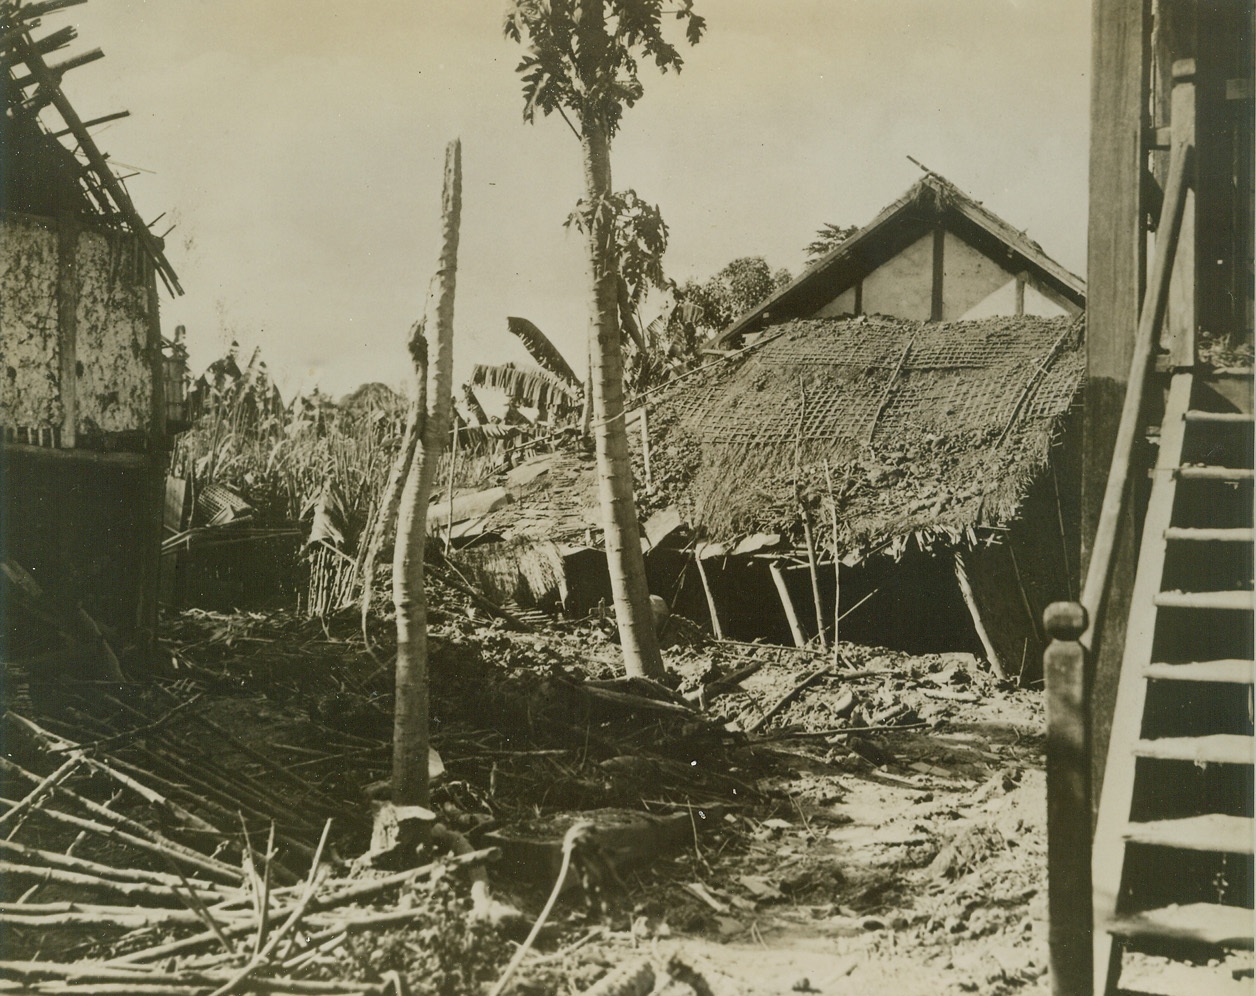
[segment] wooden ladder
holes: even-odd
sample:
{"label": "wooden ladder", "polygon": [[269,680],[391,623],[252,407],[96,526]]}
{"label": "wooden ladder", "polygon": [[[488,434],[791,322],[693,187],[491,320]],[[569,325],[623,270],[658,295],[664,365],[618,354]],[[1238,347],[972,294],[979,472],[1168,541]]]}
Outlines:
{"label": "wooden ladder", "polygon": [[1225,949],[1252,948],[1253,763],[1256,744],[1252,729],[1253,633],[1253,419],[1250,411],[1208,410],[1231,407],[1189,368],[1172,374],[1138,558],[1092,853],[1095,994],[1119,994],[1123,951],[1136,948],[1190,962]]}

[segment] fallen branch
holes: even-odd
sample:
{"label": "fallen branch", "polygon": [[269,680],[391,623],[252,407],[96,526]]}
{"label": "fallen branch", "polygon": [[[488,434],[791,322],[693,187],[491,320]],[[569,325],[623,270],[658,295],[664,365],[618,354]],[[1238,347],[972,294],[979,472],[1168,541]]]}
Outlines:
{"label": "fallen branch", "polygon": [[831,674],[833,670],[831,664],[826,663],[809,673],[799,682],[782,696],[749,728],[748,732],[753,733],[759,731],[774,717],[806,689],[817,682],[822,678]]}
{"label": "fallen branch", "polygon": [[882,725],[862,727],[844,727],[813,731],[782,731],[755,739],[758,744],[779,740],[798,739],[829,738],[843,736],[907,731],[927,728],[931,724],[924,722],[916,722],[898,725]]}

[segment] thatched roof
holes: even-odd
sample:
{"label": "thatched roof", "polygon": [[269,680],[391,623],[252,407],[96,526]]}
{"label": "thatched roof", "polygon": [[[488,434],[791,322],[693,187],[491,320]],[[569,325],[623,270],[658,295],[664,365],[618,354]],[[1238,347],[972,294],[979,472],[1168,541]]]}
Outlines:
{"label": "thatched roof", "polygon": [[1076,314],[1085,305],[1085,281],[1049,257],[1037,242],[994,214],[943,177],[929,172],[868,224],[805,269],[797,278],[743,315],[716,338],[715,346],[738,345],[746,334],[783,321],[809,316],[927,233],[941,226],[1012,273],[1023,273],[1030,284],[1070,314]]}
{"label": "thatched roof", "polygon": [[908,542],[973,542],[979,529],[1011,521],[1032,482],[1044,469],[1051,443],[1077,394],[1084,367],[1081,320],[1060,318],[1002,317],[972,322],[922,323],[867,316],[854,319],[804,319],[781,326],[741,359],[669,391],[652,415],[652,426],[666,435],[656,448],[657,475],[694,524],[716,541],[756,532],[784,532],[797,536],[800,517],[794,491],[795,472],[824,547],[833,547],[825,462],[837,497],[841,555],[887,547],[900,552]]}

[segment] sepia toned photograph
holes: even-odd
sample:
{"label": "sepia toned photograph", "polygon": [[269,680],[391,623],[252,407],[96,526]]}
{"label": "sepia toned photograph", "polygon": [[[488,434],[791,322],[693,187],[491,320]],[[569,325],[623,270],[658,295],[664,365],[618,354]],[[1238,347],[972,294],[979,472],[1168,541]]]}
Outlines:
{"label": "sepia toned photograph", "polygon": [[0,996],[866,996],[1256,996],[1256,638],[1253,356],[1256,289],[1256,6],[1248,0],[332,0],[0,0],[0,929]]}

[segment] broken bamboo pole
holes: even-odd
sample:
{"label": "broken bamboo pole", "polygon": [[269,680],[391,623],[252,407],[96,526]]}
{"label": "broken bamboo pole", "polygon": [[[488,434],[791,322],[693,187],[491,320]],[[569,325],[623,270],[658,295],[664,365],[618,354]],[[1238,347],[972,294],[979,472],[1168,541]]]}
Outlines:
{"label": "broken bamboo pole", "polygon": [[[47,819],[94,833],[109,840],[167,859],[176,864],[180,863],[197,868],[204,874],[238,885],[243,883],[244,877],[238,870],[213,858],[184,849],[153,841],[89,819],[46,807],[35,810],[37,814]],[[0,804],[12,801],[0,797]]]}
{"label": "broken bamboo pole", "polygon": [[217,891],[219,898],[225,898],[229,895],[221,888],[221,884],[204,879],[189,879],[183,876],[141,869],[108,865],[71,855],[42,850],[11,841],[0,841],[0,851],[26,860],[28,864],[46,866],[93,875],[100,878],[111,878],[124,883],[143,883],[168,886],[186,884],[202,892]]}
{"label": "broken bamboo pole", "polygon": [[37,785],[21,800],[13,804],[9,810],[0,816],[0,826],[16,821],[19,816],[23,816],[37,805],[49,791],[53,787],[70,775],[83,761],[82,756],[75,756],[66,761]]}
{"label": "broken bamboo pole", "polygon": [[822,650],[828,649],[824,626],[822,602],[819,584],[818,565],[811,512],[803,497],[801,487],[801,454],[802,434],[805,422],[807,398],[804,383],[799,377],[800,397],[799,420],[796,428],[794,458],[793,486],[795,499],[803,527],[818,642]]}
{"label": "broken bamboo pole", "polygon": [[87,764],[138,794],[146,801],[181,821],[188,827],[204,832],[221,835],[218,829],[165,797],[160,793],[119,771],[99,759],[86,754],[77,744],[53,734],[34,722],[11,711],[6,711],[3,718],[22,727],[46,747],[61,747],[73,757],[84,759]]}
{"label": "broken bamboo pole", "polygon": [[1000,680],[1007,680],[1007,674],[986,628],[969,579],[961,554],[957,551],[954,558],[954,570],[960,592],[967,607],[977,635],[993,671]]}
{"label": "broken bamboo pole", "polygon": [[807,688],[832,672],[832,665],[827,663],[809,673],[776,701],[770,708],[753,723],[747,732],[753,733],[759,731],[775,716]]}
{"label": "broken bamboo pole", "polygon": [[768,566],[785,613],[796,648],[806,648],[807,640],[799,622],[779,561],[771,561]]}
{"label": "broken bamboo pole", "polygon": [[[182,855],[189,866],[196,866],[209,873],[218,873],[220,882],[224,876],[233,884],[239,885],[243,880],[238,870],[227,864],[211,858],[183,844],[171,840],[130,818],[117,813],[102,804],[81,795],[63,785],[57,785],[53,791],[55,796],[76,803],[94,815],[106,821],[122,835],[150,843],[163,850],[168,855]],[[0,770],[15,774],[29,781],[38,783],[39,777],[6,758],[0,756]],[[110,826],[101,826],[101,830],[110,831]]]}
{"label": "broken bamboo pole", "polygon": [[695,549],[694,554],[694,559],[703,588],[711,621],[713,634],[717,640],[724,640],[724,634],[714,596],[706,571],[702,564],[702,559],[699,551]]}

